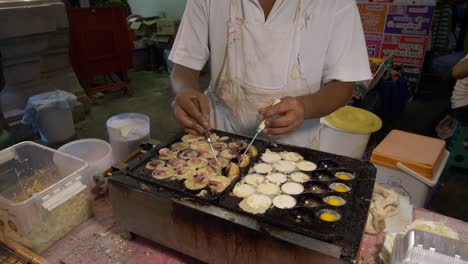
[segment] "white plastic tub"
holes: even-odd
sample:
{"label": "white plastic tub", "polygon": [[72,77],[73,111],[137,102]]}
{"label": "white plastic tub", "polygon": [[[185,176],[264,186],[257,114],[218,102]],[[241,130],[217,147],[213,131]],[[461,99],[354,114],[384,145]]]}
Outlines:
{"label": "white plastic tub", "polygon": [[376,182],[387,187],[389,187],[395,190],[402,195],[410,198],[410,202],[414,207],[423,208],[428,197],[432,189],[437,183],[441,175],[450,154],[448,151],[445,151],[444,157],[438,170],[435,174],[432,180],[430,180],[402,166],[400,170],[396,170],[375,164],[374,165],[377,169],[377,175]]}
{"label": "white plastic tub", "polygon": [[89,179],[92,180],[92,177],[96,175],[101,174],[109,169],[112,165],[112,149],[109,143],[103,140],[97,139],[80,139],[82,140],[77,140],[64,145],[57,150],[59,151],[83,160],[88,163],[89,167],[87,174],[89,175]]}
{"label": "white plastic tub", "polygon": [[75,227],[92,216],[90,191],[83,175],[88,166],[86,162],[71,156],[31,142],[23,142],[0,152],[0,228],[6,237],[16,241],[33,250],[40,253],[69,232]]}
{"label": "white plastic tub", "polygon": [[28,125],[32,125],[34,129],[39,131],[42,141],[46,143],[59,143],[64,142],[72,138],[75,134],[75,130],[72,109],[78,103],[75,95],[65,91],[59,90],[43,93],[30,97],[23,116],[22,123]]}
{"label": "white plastic tub", "polygon": [[323,119],[321,119],[321,124],[319,134],[319,150],[326,152],[358,159],[362,158],[370,138],[371,133],[354,133],[345,131],[337,128],[333,126]]}
{"label": "white plastic tub", "polygon": [[75,130],[72,111],[71,109],[58,109],[49,107],[39,110],[38,115],[38,127],[39,133],[43,142],[52,143],[57,143],[64,142],[72,138],[75,134]]}
{"label": "white plastic tub", "polygon": [[106,123],[108,131],[109,140],[112,147],[113,157],[113,162],[120,162],[125,161],[129,154],[137,150],[143,141],[149,140],[150,136],[150,120],[148,116],[136,113],[127,113],[125,114],[121,114],[110,118]]}

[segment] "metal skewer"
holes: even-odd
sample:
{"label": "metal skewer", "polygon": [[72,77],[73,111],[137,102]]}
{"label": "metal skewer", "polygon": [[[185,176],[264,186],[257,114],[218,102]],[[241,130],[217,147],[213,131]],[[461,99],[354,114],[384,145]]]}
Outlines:
{"label": "metal skewer", "polygon": [[[209,129],[205,129],[205,131],[204,131],[206,139],[209,145],[213,155],[216,161],[217,163],[218,161],[217,156],[215,151],[212,145],[212,140],[210,136],[210,132]],[[194,104],[196,105],[200,112],[201,112],[201,107],[200,103],[196,97],[192,97],[191,99]]]}
{"label": "metal skewer", "polygon": [[[266,127],[266,123],[267,119],[264,119],[257,128],[256,133],[254,137],[244,152],[241,156],[241,160],[243,156],[246,155],[256,139],[259,135]],[[277,98],[271,106],[273,106],[281,102],[281,100]],[[240,164],[240,161],[239,162]]]}

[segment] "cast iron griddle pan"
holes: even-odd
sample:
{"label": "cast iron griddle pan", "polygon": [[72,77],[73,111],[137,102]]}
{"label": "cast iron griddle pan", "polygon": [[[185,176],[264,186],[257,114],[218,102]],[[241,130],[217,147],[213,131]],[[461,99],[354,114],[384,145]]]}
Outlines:
{"label": "cast iron griddle pan", "polygon": [[[368,210],[375,180],[376,168],[370,163],[299,147],[285,145],[273,144],[267,148],[274,152],[290,151],[300,153],[306,160],[311,161],[319,166],[316,171],[306,172],[311,178],[310,182],[303,183],[305,190],[303,194],[293,196],[297,201],[296,207],[289,209],[279,209],[272,206],[263,214],[253,214],[243,211],[238,205],[243,199],[234,196],[232,192],[234,185],[220,198],[220,205],[224,208],[254,217],[261,221],[282,226],[299,233],[319,239],[323,241],[332,242],[342,239],[344,235],[355,234],[359,238],[362,234],[363,223],[367,217]],[[337,222],[331,223],[320,220],[318,214],[322,209],[330,209],[339,213],[342,218]],[[346,205],[339,207],[330,206],[323,202],[323,198],[331,195],[338,196],[347,201]],[[350,187],[351,191],[347,193],[338,193],[328,188],[331,183],[343,183]],[[354,173],[355,179],[344,181],[334,177],[335,173],[341,171]],[[320,193],[314,192],[311,186],[320,186],[327,191]],[[314,200],[318,205],[310,207],[305,205]],[[239,181],[247,174],[243,173]]]}
{"label": "cast iron griddle pan", "polygon": [[[159,149],[166,148],[170,148],[171,145],[177,142],[181,142],[181,137],[186,134],[181,134],[168,145],[160,148],[152,149],[135,161],[130,163],[128,172],[130,176],[144,181],[148,183],[159,185],[174,191],[180,192],[196,199],[212,203],[217,201],[225,191],[232,189],[232,187],[237,181],[239,177],[233,180],[229,186],[221,193],[213,193],[208,187],[202,188],[207,191],[203,197],[198,195],[201,190],[194,191],[186,188],[183,180],[172,180],[168,179],[164,180],[159,180],[152,177],[152,171],[145,168],[146,164],[150,161],[159,157]],[[230,138],[226,143],[232,142],[234,140],[242,140],[249,143],[251,139],[246,137],[225,132],[222,131],[212,130],[212,133],[216,133],[220,137],[226,136]],[[259,153],[263,152],[268,143],[258,140],[253,144],[258,148]],[[245,175],[250,167],[250,166],[241,169],[241,175]],[[238,159],[233,159],[232,162],[237,163]],[[255,161],[258,159],[252,159]]]}

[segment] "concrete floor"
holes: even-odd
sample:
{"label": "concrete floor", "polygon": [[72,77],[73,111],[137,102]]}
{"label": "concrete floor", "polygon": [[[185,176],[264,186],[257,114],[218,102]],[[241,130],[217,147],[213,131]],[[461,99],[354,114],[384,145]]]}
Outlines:
{"label": "concrete floor", "polygon": [[[126,96],[123,91],[118,91],[106,92],[103,98],[97,100],[96,104],[91,107],[91,111],[87,116],[85,120],[76,124],[76,133],[79,138],[97,138],[107,140],[106,120],[113,116],[122,113],[141,113],[150,117],[151,121],[151,137],[161,141],[162,143],[167,142],[181,130],[173,116],[170,105],[173,99],[169,78],[167,73],[143,72],[133,72],[129,74],[131,88],[133,92],[133,96]],[[202,77],[202,87],[206,87],[208,79]]]}

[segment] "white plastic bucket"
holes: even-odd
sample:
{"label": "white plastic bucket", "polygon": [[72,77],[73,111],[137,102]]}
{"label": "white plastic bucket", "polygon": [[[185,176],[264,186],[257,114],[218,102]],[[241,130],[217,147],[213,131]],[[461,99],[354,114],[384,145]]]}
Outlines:
{"label": "white plastic bucket", "polygon": [[58,151],[75,157],[83,160],[88,163],[89,167],[87,174],[89,180],[92,180],[92,177],[96,175],[101,174],[109,169],[112,165],[112,149],[109,143],[103,140],[97,139],[83,139],[81,140],[73,141],[59,148]]}
{"label": "white plastic bucket", "polygon": [[47,107],[38,111],[38,125],[39,133],[41,137],[42,141],[49,143],[57,143],[64,142],[72,138],[75,134],[75,130],[73,118],[72,111],[71,109],[58,109],[51,107]]}
{"label": "white plastic bucket", "polygon": [[345,131],[337,128],[333,126],[326,121],[322,118],[320,121],[321,123],[319,133],[319,150],[325,152],[331,153],[358,159],[361,159],[363,156],[369,140],[371,133],[354,133]]}
{"label": "white plastic bucket", "polygon": [[106,123],[108,131],[109,141],[112,147],[113,157],[113,162],[123,162],[127,158],[129,154],[137,150],[143,141],[149,140],[150,136],[150,118],[146,115],[135,113],[127,113],[111,117]]}

